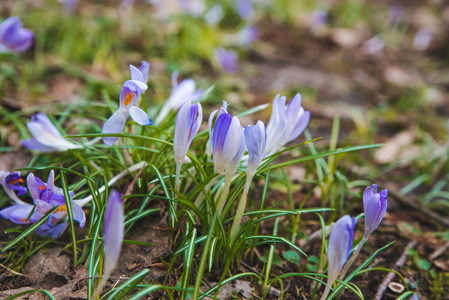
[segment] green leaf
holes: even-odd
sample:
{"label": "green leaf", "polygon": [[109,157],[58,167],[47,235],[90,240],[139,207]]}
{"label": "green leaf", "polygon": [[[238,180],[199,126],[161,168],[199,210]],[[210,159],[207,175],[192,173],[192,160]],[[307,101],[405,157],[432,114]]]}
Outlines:
{"label": "green leaf", "polygon": [[431,263],[426,260],[420,258],[416,256],[414,259],[415,265],[419,268],[423,270],[428,271],[430,269],[431,265]]}
{"label": "green leaf", "polygon": [[300,259],[300,258],[299,254],[295,251],[290,250],[283,253],[283,258],[288,261],[294,264],[299,265]]}
{"label": "green leaf", "polygon": [[[281,257],[275,252],[274,251],[272,264],[277,265],[277,266],[281,265],[283,261]],[[263,256],[259,256],[258,258],[261,262],[266,263],[267,263],[268,259],[268,254],[264,254]]]}

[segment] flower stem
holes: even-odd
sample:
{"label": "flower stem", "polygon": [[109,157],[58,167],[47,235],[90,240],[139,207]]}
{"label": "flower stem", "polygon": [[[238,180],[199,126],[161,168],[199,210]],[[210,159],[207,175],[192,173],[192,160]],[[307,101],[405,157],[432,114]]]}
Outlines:
{"label": "flower stem", "polygon": [[220,216],[221,214],[223,209],[226,202],[226,201],[229,191],[232,179],[232,174],[226,172],[225,177],[225,184],[222,192],[220,196],[219,200],[217,204],[217,211]]}
{"label": "flower stem", "polygon": [[[108,187],[112,185],[119,180],[124,177],[131,172],[133,172],[142,168],[146,167],[147,163],[148,162],[142,161],[130,167],[126,170],[123,171],[117,175],[107,182],[107,184],[98,189],[98,192],[101,193],[105,191],[107,185],[107,187]],[[81,207],[82,207],[91,201],[94,195],[90,195],[82,199],[76,200],[72,200]]]}
{"label": "flower stem", "polygon": [[249,189],[252,178],[253,177],[248,175],[247,178],[242,196],[241,196],[240,200],[235,216],[231,229],[231,243],[236,235],[242,219],[246,206]]}

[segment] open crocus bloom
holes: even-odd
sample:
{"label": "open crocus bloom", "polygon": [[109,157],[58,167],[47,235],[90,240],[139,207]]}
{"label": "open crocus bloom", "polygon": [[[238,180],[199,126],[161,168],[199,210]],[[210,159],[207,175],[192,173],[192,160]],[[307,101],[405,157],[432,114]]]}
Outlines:
{"label": "open crocus bloom", "polygon": [[26,193],[27,189],[23,186],[19,185],[25,181],[21,178],[21,176],[20,172],[15,172],[11,173],[7,171],[0,171],[0,183],[4,188],[6,192],[9,196],[8,190],[7,192],[6,189],[17,191],[19,196],[20,196]]}
{"label": "open crocus bloom", "polygon": [[265,155],[270,155],[275,153],[283,146],[287,143],[297,138],[306,128],[310,120],[310,111],[305,111],[301,104],[301,95],[298,93],[286,106],[286,97],[278,94],[273,101],[272,112],[267,128],[267,147],[265,151]]}
{"label": "open crocus bloom", "polygon": [[169,99],[165,102],[158,116],[155,121],[156,124],[160,124],[167,116],[171,110],[175,110],[179,108],[187,101],[195,102],[200,98],[204,91],[201,89],[196,90],[196,82],[192,79],[183,79],[178,85],[178,72],[174,72],[172,75],[172,84],[173,88]]}
{"label": "open crocus bloom", "polygon": [[43,152],[62,151],[66,151],[70,149],[82,148],[82,146],[73,144],[62,137],[58,130],[44,113],[37,113],[31,117],[31,121],[27,123],[27,126],[33,137],[34,138],[21,141],[22,145],[31,150],[37,150]]}
{"label": "open crocus bloom", "polygon": [[[120,97],[120,107],[104,124],[102,132],[105,133],[121,133],[125,125],[128,115],[131,115],[132,119],[139,124],[145,126],[153,124],[153,123],[149,116],[141,109],[135,106],[134,105],[139,97],[148,87],[142,74],[136,67],[130,65],[131,76],[131,80],[127,80],[123,85]],[[106,145],[111,146],[117,141],[118,137],[103,137],[103,140]]]}
{"label": "open crocus bloom", "polygon": [[[56,205],[60,206],[55,212],[51,214],[47,222],[41,226],[36,232],[38,235],[45,236],[50,235],[54,238],[59,237],[63,232],[67,226],[67,208],[62,189],[54,186],[54,171],[51,171],[46,184],[31,173],[28,175],[27,180],[28,189],[35,205],[25,203],[15,204],[0,211],[0,216],[17,224],[31,224],[36,222]],[[84,212],[81,207],[71,200],[73,219],[79,223],[80,227],[85,226],[86,218]],[[69,192],[70,198],[73,196],[73,192]]]}
{"label": "open crocus bloom", "polygon": [[3,21],[0,25],[0,52],[8,52],[19,53],[24,51],[31,47],[33,43],[34,35],[30,30],[23,28],[21,20],[17,17],[9,17]]}

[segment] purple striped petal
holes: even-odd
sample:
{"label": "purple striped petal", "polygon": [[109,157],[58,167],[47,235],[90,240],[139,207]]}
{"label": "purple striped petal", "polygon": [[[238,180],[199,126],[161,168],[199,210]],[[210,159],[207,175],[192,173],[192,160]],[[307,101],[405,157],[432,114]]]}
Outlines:
{"label": "purple striped petal", "polygon": [[328,270],[328,283],[335,281],[341,270],[343,266],[346,262],[349,256],[352,247],[354,232],[354,228],[356,223],[356,219],[352,218],[348,215],[345,215],[338,220],[333,227],[329,237],[328,254],[328,259],[329,263]]}
{"label": "purple striped petal", "polygon": [[363,200],[365,216],[365,234],[370,234],[378,227],[384,216],[387,208],[388,202],[387,200],[388,190],[383,190],[378,194],[378,186],[374,184],[365,189],[363,196]]}
{"label": "purple striped petal", "polygon": [[121,198],[121,194],[115,190],[111,190],[107,204],[104,222],[104,274],[109,274],[114,268],[119,258],[124,234],[124,215]]}

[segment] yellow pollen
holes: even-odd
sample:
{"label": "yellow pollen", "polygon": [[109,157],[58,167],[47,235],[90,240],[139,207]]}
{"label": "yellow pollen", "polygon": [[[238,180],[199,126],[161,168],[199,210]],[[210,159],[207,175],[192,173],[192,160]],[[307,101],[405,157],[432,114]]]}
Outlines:
{"label": "yellow pollen", "polygon": [[40,191],[41,190],[44,190],[46,188],[44,187],[46,186],[43,185],[39,186]]}
{"label": "yellow pollen", "polygon": [[54,212],[57,213],[55,212],[67,211],[67,209],[66,205],[62,205]]}
{"label": "yellow pollen", "polygon": [[130,104],[132,100],[135,95],[136,94],[132,92],[128,92],[125,97],[124,105],[126,105],[126,106]]}

